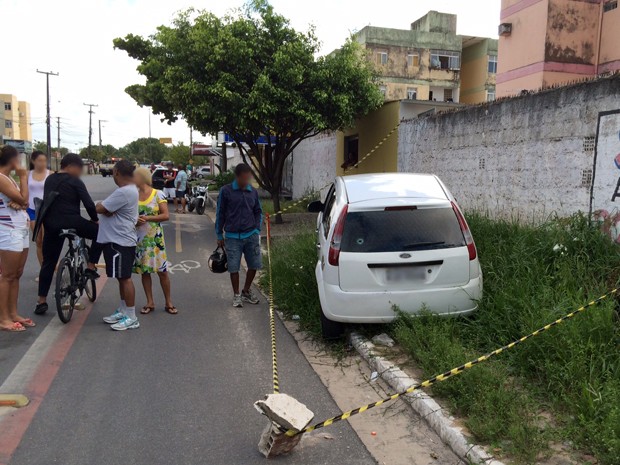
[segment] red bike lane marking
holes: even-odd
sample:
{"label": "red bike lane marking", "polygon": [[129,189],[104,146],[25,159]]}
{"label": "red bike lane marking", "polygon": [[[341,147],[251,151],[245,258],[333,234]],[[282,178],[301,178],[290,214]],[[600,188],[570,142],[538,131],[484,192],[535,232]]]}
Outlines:
{"label": "red bike lane marking", "polygon": [[[8,465],[10,460],[17,449],[26,433],[58,372],[90,313],[94,304],[89,302],[84,311],[74,313],[72,320],[54,342],[52,346],[43,357],[23,393],[29,398],[29,404],[3,416],[0,420],[0,465]],[[100,295],[108,278],[102,277],[97,282],[97,294]]]}

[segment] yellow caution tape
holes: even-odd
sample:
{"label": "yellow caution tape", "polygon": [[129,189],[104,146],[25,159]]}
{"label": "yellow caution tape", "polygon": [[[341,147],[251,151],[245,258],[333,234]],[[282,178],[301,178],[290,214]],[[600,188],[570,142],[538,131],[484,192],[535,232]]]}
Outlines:
{"label": "yellow caution tape", "polygon": [[346,420],[353,416],[364,412],[368,410],[399,398],[422,388],[427,388],[438,382],[443,381],[470,369],[479,364],[540,334],[545,332],[567,320],[571,319],[580,313],[591,307],[598,305],[604,300],[615,295],[620,291],[616,288],[560,318],[536,330],[531,333],[476,359],[426,380],[412,386],[406,390],[395,394],[375,402],[345,412],[314,425],[307,427],[301,431],[281,429],[282,432],[291,437],[296,435],[310,432],[333,424],[339,421]]}

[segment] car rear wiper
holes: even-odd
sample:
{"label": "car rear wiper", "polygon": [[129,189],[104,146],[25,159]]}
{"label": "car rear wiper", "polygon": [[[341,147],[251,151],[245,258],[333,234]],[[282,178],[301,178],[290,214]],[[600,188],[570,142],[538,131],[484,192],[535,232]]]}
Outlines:
{"label": "car rear wiper", "polygon": [[436,241],[434,242],[419,242],[408,244],[404,246],[403,247],[404,250],[412,250],[417,248],[430,247],[434,246],[443,245],[445,244],[445,241]]}

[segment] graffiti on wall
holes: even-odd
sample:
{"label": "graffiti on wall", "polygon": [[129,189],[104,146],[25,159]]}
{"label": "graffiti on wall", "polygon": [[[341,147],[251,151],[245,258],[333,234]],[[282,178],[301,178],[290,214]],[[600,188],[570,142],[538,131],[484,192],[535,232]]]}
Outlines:
{"label": "graffiti on wall", "polygon": [[591,211],[594,219],[600,223],[602,230],[612,238],[615,242],[620,244],[620,110],[604,112],[599,115],[594,166],[594,176],[591,195]]}

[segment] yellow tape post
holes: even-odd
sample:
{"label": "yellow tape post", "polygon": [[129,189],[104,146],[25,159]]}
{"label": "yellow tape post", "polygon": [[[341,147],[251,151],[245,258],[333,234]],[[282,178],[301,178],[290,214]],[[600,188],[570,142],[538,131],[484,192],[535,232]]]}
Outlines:
{"label": "yellow tape post", "polygon": [[272,360],[273,390],[274,393],[280,393],[277,363],[276,329],[275,322],[274,293],[273,288],[272,268],[271,253],[271,228],[270,215],[266,213],[267,243],[268,273],[269,279],[269,313],[271,338]]}
{"label": "yellow tape post", "polygon": [[306,433],[331,425],[339,421],[346,420],[353,416],[364,412],[368,410],[399,398],[420,389],[429,387],[438,382],[444,381],[450,378],[470,369],[479,364],[536,336],[545,332],[567,320],[571,319],[589,308],[597,305],[606,299],[617,294],[620,290],[617,287],[609,292],[548,324],[547,324],[531,333],[478,358],[412,386],[406,390],[395,394],[375,402],[345,412],[299,431],[293,430],[281,430],[288,436]]}

